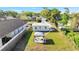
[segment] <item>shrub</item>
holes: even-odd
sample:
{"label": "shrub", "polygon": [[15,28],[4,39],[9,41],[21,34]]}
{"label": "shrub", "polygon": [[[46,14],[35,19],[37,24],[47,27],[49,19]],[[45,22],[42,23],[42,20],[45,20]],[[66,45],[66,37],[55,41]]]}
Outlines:
{"label": "shrub", "polygon": [[74,41],[79,48],[79,35],[78,34],[74,36]]}

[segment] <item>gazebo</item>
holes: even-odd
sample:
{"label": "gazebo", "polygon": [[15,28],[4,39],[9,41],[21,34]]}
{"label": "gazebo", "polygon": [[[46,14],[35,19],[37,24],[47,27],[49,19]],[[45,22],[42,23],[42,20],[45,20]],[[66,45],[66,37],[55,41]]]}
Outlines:
{"label": "gazebo", "polygon": [[35,32],[34,35],[35,37],[42,36],[43,38],[44,34],[43,32]]}
{"label": "gazebo", "polygon": [[42,32],[35,32],[34,35],[34,42],[39,43],[44,43],[44,39],[45,41],[44,37],[44,33]]}

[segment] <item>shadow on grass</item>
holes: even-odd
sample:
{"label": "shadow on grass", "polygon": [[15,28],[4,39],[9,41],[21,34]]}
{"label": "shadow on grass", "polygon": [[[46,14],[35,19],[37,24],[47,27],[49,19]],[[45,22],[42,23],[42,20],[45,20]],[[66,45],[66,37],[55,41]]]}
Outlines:
{"label": "shadow on grass", "polygon": [[26,43],[25,44],[27,45],[29,39],[32,33],[32,31],[29,31],[25,32],[25,33],[23,37],[23,40],[24,38]]}
{"label": "shadow on grass", "polygon": [[30,37],[32,33],[32,31],[26,31],[23,36],[16,45],[13,49],[12,51],[24,51],[24,50],[28,43]]}
{"label": "shadow on grass", "polygon": [[52,39],[48,39],[44,41],[46,42],[43,44],[48,45],[54,45],[55,43]]}
{"label": "shadow on grass", "polygon": [[53,28],[52,29],[50,32],[59,32],[57,29]]}

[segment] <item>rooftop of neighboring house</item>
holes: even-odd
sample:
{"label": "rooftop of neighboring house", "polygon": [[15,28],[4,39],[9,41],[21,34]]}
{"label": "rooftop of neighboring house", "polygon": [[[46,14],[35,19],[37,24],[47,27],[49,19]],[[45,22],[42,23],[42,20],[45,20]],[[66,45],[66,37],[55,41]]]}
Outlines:
{"label": "rooftop of neighboring house", "polygon": [[0,21],[0,38],[9,33],[20,27],[26,23],[21,20],[17,19],[16,20],[14,19],[11,20],[6,20]]}
{"label": "rooftop of neighboring house", "polygon": [[36,22],[31,25],[34,26],[50,26],[51,28],[51,24],[45,20],[47,19],[42,17],[41,22],[40,23],[36,23]]}
{"label": "rooftop of neighboring house", "polygon": [[15,17],[9,16],[0,16],[0,21],[6,20],[17,19]]}

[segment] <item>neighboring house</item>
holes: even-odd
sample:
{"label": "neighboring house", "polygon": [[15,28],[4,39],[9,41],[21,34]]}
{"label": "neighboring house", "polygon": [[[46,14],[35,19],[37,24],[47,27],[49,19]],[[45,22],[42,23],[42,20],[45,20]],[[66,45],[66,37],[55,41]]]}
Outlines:
{"label": "neighboring house", "polygon": [[33,23],[32,26],[33,31],[50,31],[51,25],[48,23]]}
{"label": "neighboring house", "polygon": [[27,16],[28,20],[32,20],[32,17],[31,16]]}
{"label": "neighboring house", "polygon": [[64,25],[63,23],[58,23],[58,28],[62,30],[65,30],[71,26],[71,24],[69,20],[68,23]]}
{"label": "neighboring house", "polygon": [[75,19],[72,19],[72,23],[71,26],[73,30],[74,31],[78,32],[77,31],[79,32],[79,14],[76,18],[75,16]]}
{"label": "neighboring house", "polygon": [[66,26],[69,26],[70,28],[71,24],[71,20],[68,20],[68,22]]}
{"label": "neighboring house", "polygon": [[0,21],[0,50],[11,50],[13,47],[18,41],[22,36],[22,35],[24,32],[26,28],[26,23],[21,20],[17,19],[16,20],[14,19],[10,20],[8,20]]}
{"label": "neighboring house", "polygon": [[0,21],[7,20],[8,20],[17,19],[11,16],[2,16],[1,18],[0,16]]}
{"label": "neighboring house", "polygon": [[50,31],[50,30],[52,27],[50,23],[46,22],[46,18],[42,18],[40,23],[33,23],[32,26],[33,31]]}
{"label": "neighboring house", "polygon": [[64,27],[64,24],[62,23],[58,23],[58,28],[60,29]]}
{"label": "neighboring house", "polygon": [[78,19],[75,25],[75,28],[73,30],[75,31],[79,31],[79,21]]}
{"label": "neighboring house", "polygon": [[7,21],[8,20],[13,19],[17,19],[11,16],[6,16]]}
{"label": "neighboring house", "polygon": [[32,16],[32,20],[36,20],[36,17],[38,16]]}
{"label": "neighboring house", "polygon": [[2,21],[6,19],[6,17],[0,17],[0,21]]}

